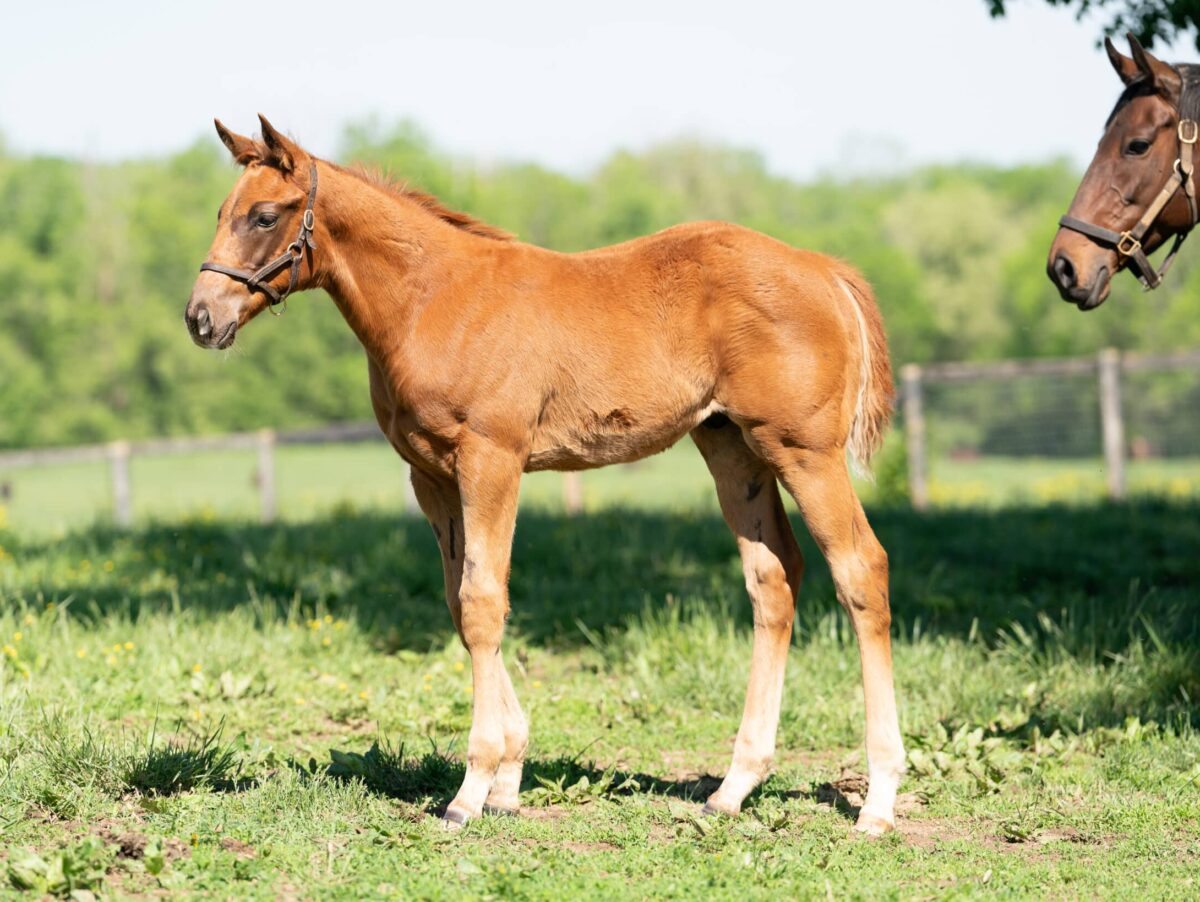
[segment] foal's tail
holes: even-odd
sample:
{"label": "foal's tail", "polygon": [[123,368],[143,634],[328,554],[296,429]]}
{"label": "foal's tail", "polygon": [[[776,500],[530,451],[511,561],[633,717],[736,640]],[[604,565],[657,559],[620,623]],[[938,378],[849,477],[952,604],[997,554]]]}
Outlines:
{"label": "foal's tail", "polygon": [[892,413],[895,393],[886,339],[881,315],[872,290],[866,279],[854,268],[838,261],[834,271],[850,301],[856,317],[862,350],[861,376],[853,418],[847,444],[854,468],[860,475],[870,479],[869,462],[881,445]]}

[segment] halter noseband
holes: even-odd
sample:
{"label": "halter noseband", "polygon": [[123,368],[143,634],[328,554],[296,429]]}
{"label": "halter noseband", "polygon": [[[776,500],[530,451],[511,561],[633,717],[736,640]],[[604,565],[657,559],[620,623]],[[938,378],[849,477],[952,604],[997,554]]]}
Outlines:
{"label": "halter noseband", "polygon": [[[318,182],[316,164],[310,162],[310,187],[297,238],[285,249],[284,253],[255,271],[237,268],[214,262],[207,261],[201,264],[200,271],[211,271],[223,274],[237,281],[245,283],[251,291],[258,290],[268,295],[270,312],[277,316],[286,311],[286,299],[296,287],[305,249],[315,250],[316,246],[312,236],[315,223],[314,208]],[[290,265],[290,277],[288,286],[281,292],[270,285],[268,280],[281,270]],[[279,310],[275,309],[277,305],[282,305]]]}
{"label": "halter noseband", "polygon": [[[1128,261],[1135,275],[1147,292],[1160,286],[1184,240],[1199,220],[1195,187],[1193,178],[1194,166],[1193,152],[1200,133],[1200,127],[1196,120],[1182,117],[1183,99],[1181,95],[1181,114],[1177,130],[1179,152],[1170,177],[1155,199],[1132,228],[1122,233],[1066,215],[1059,220],[1060,226],[1076,231],[1104,245],[1115,248],[1120,258]],[[1175,235],[1173,244],[1160,269],[1156,271],[1150,262],[1142,246],[1142,239],[1166,206],[1182,186],[1188,202],[1191,222],[1187,229]]]}

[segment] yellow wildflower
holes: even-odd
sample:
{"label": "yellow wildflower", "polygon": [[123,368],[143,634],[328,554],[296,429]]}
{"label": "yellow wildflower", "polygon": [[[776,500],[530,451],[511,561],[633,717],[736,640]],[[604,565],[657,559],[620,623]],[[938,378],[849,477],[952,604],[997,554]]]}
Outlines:
{"label": "yellow wildflower", "polygon": [[106,658],[106,662],[111,666],[115,666],[118,662],[118,658],[113,654],[109,654]]}
{"label": "yellow wildflower", "polygon": [[20,642],[23,638],[23,634],[20,630],[13,633],[13,642]]}
{"label": "yellow wildflower", "polygon": [[5,644],[0,650],[4,655],[10,658],[16,658],[18,653],[15,647],[9,644]]}
{"label": "yellow wildflower", "polygon": [[330,637],[327,636],[323,638],[321,643],[323,647],[328,647],[331,645],[332,641]]}
{"label": "yellow wildflower", "polygon": [[464,665],[462,661],[456,661],[453,666],[454,671],[457,673],[461,673],[464,669]]}
{"label": "yellow wildflower", "polygon": [[541,688],[542,684],[540,680],[532,680],[532,687],[536,689]]}
{"label": "yellow wildflower", "polygon": [[369,693],[365,690],[363,690],[358,693],[358,697],[363,700],[368,699]]}
{"label": "yellow wildflower", "polygon": [[196,663],[191,670],[195,673],[201,673],[203,669],[202,664]]}
{"label": "yellow wildflower", "polygon": [[34,615],[28,613],[24,616],[22,621],[24,625],[29,626],[33,625],[35,623],[35,619]]}
{"label": "yellow wildflower", "polygon": [[127,641],[122,645],[126,651],[130,651],[135,648],[135,644],[131,641]]}
{"label": "yellow wildflower", "polygon": [[106,560],[103,565],[104,572],[111,572],[114,570],[115,566],[114,562],[111,560]]}
{"label": "yellow wildflower", "polygon": [[332,615],[327,614],[324,618],[324,622],[327,623],[332,623],[333,619]]}
{"label": "yellow wildflower", "polygon": [[76,653],[77,658],[81,659],[86,657],[88,652],[86,648],[80,647]]}
{"label": "yellow wildflower", "polygon": [[340,682],[337,684],[337,688],[342,691],[348,690],[348,684],[344,682]]}
{"label": "yellow wildflower", "polygon": [[306,705],[306,699],[302,697],[296,697],[294,701],[296,705],[301,706]]}

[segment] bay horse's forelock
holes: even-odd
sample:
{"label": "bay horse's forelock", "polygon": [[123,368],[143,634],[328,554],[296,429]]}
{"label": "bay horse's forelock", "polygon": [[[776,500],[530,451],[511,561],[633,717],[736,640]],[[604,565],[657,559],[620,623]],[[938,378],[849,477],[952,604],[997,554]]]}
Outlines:
{"label": "bay horse's forelock", "polygon": [[[873,834],[893,827],[893,800],[905,764],[892,687],[886,555],[871,530],[846,473],[847,448],[865,463],[881,439],[891,407],[892,383],[881,319],[868,283],[848,265],[724,223],[695,223],[601,250],[567,256],[504,239],[423,199],[318,160],[321,190],[316,203],[316,248],[300,286],[326,288],[367,351],[373,407],[382,430],[411,468],[414,491],[439,540],[451,616],[472,661],[474,705],[464,782],[444,817],[458,825],[486,810],[516,810],[528,728],[499,651],[508,605],[507,580],[521,473],[537,469],[575,469],[637,459],[664,449],[689,431],[714,477],[722,513],[736,536],[754,614],[754,641],[745,709],[727,776],[704,810],[734,814],[769,769],[775,745],[785,663],[803,564],[776,481],[787,487],[825,558],[859,639],[866,705],[869,790],[857,827]],[[298,146],[280,142],[292,165],[290,173],[253,159],[227,203],[211,255],[237,255],[249,265],[275,249],[240,219],[274,198],[293,199],[304,192]],[[263,306],[240,286],[200,275],[187,315],[202,308],[218,329],[226,316],[243,325]],[[247,139],[221,134],[236,156]]]}

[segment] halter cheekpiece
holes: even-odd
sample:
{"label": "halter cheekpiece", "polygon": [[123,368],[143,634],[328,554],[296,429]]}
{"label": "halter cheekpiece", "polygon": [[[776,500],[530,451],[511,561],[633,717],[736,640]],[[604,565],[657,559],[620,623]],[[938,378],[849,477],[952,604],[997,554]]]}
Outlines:
{"label": "halter cheekpiece", "polygon": [[[254,271],[232,267],[220,263],[207,261],[201,264],[200,270],[217,272],[244,283],[252,291],[261,291],[268,296],[270,313],[278,316],[285,312],[287,298],[296,288],[305,249],[316,250],[316,245],[312,237],[315,223],[314,207],[318,184],[316,164],[310,162],[310,187],[305,208],[296,240],[289,244],[283,254]],[[268,280],[284,268],[290,266],[290,276],[288,286],[281,292],[270,285]]]}
{"label": "halter cheekpiece", "polygon": [[[1127,231],[1119,232],[1066,215],[1059,220],[1060,226],[1079,232],[1100,243],[1114,248],[1123,261],[1127,261],[1146,291],[1159,287],[1186,237],[1199,220],[1194,179],[1194,152],[1200,132],[1200,126],[1195,119],[1184,118],[1184,99],[1191,84],[1184,80],[1180,101],[1180,120],[1177,128],[1178,154],[1168,181],[1134,226]],[[1169,202],[1182,187],[1188,203],[1191,221],[1187,229],[1176,235],[1171,248],[1158,271],[1151,264],[1142,245],[1142,239]]]}

